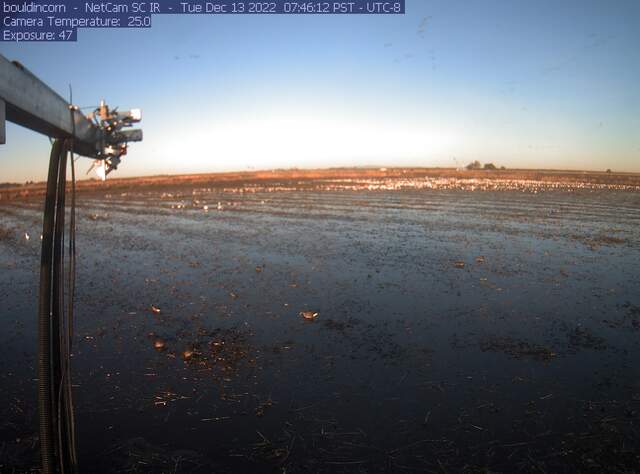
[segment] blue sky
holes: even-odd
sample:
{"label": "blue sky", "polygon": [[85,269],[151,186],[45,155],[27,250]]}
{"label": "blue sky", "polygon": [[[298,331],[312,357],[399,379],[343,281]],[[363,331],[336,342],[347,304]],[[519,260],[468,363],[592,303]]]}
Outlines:
{"label": "blue sky", "polygon": [[[17,59],[65,97],[71,82],[76,105],[89,106],[105,98],[110,105],[143,108],[144,142],[132,145],[116,175],[122,176],[296,167],[361,166],[455,166],[475,159],[512,167],[640,171],[640,1],[446,1],[408,0],[405,16],[155,16],[151,30],[81,30],[76,44],[0,44],[0,52],[10,59]],[[45,178],[49,145],[47,138],[9,124],[6,145],[0,147],[0,182]]]}

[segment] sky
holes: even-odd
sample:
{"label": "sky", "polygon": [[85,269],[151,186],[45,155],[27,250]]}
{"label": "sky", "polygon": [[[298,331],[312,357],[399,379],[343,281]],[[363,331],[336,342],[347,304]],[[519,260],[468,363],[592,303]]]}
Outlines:
{"label": "sky", "polygon": [[[477,160],[513,168],[583,169],[640,172],[640,4],[637,0],[447,1],[407,0],[405,15],[286,16],[236,15],[214,16],[169,15],[154,16],[152,29],[80,30],[77,43],[0,43],[0,54],[18,60],[65,98],[72,84],[75,106],[94,106],[102,99],[121,109],[142,108],[144,141],[132,144],[115,175],[126,176],[282,168],[307,168],[345,166],[400,166],[455,167]],[[0,182],[46,179],[49,138],[8,123],[6,145],[0,145]]]}

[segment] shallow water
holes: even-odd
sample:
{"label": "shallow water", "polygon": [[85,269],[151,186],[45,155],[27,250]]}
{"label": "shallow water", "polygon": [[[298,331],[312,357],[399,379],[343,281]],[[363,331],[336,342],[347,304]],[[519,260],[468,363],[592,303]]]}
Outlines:
{"label": "shallow water", "polygon": [[[505,190],[431,189],[347,189],[326,185],[318,189],[266,190],[130,190],[121,194],[79,195],[77,320],[73,370],[82,472],[415,472],[503,471],[574,472],[631,471],[640,467],[640,192],[626,190],[545,189],[535,194]],[[25,470],[37,464],[35,397],[35,326],[41,203],[29,201],[0,204],[0,421],[0,469]],[[320,313],[316,320],[306,321],[299,314],[304,309]]]}

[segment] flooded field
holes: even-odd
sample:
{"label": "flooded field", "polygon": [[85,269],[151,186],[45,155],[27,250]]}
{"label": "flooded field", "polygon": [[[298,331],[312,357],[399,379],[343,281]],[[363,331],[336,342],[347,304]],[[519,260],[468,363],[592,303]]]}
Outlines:
{"label": "flooded field", "polygon": [[[374,179],[260,184],[239,186],[121,189],[79,194],[76,332],[73,367],[81,472],[104,472],[632,472],[640,470],[640,189],[632,186],[521,183],[446,182],[434,185]],[[0,472],[22,472],[38,466],[35,373],[36,318],[42,199],[34,198],[0,203]]]}

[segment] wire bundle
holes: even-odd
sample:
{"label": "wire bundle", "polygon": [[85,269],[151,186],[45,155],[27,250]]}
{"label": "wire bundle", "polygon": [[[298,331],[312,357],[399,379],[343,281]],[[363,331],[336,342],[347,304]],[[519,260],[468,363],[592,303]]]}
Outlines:
{"label": "wire bundle", "polygon": [[77,471],[70,360],[73,334],[73,304],[75,289],[75,171],[73,156],[71,160],[72,192],[69,225],[69,264],[67,292],[67,304],[65,308],[64,241],[66,180],[67,156],[73,149],[72,139],[58,139],[53,142],[50,160],[44,214],[39,299],[38,328],[38,398],[41,456],[44,473],[61,473]]}

